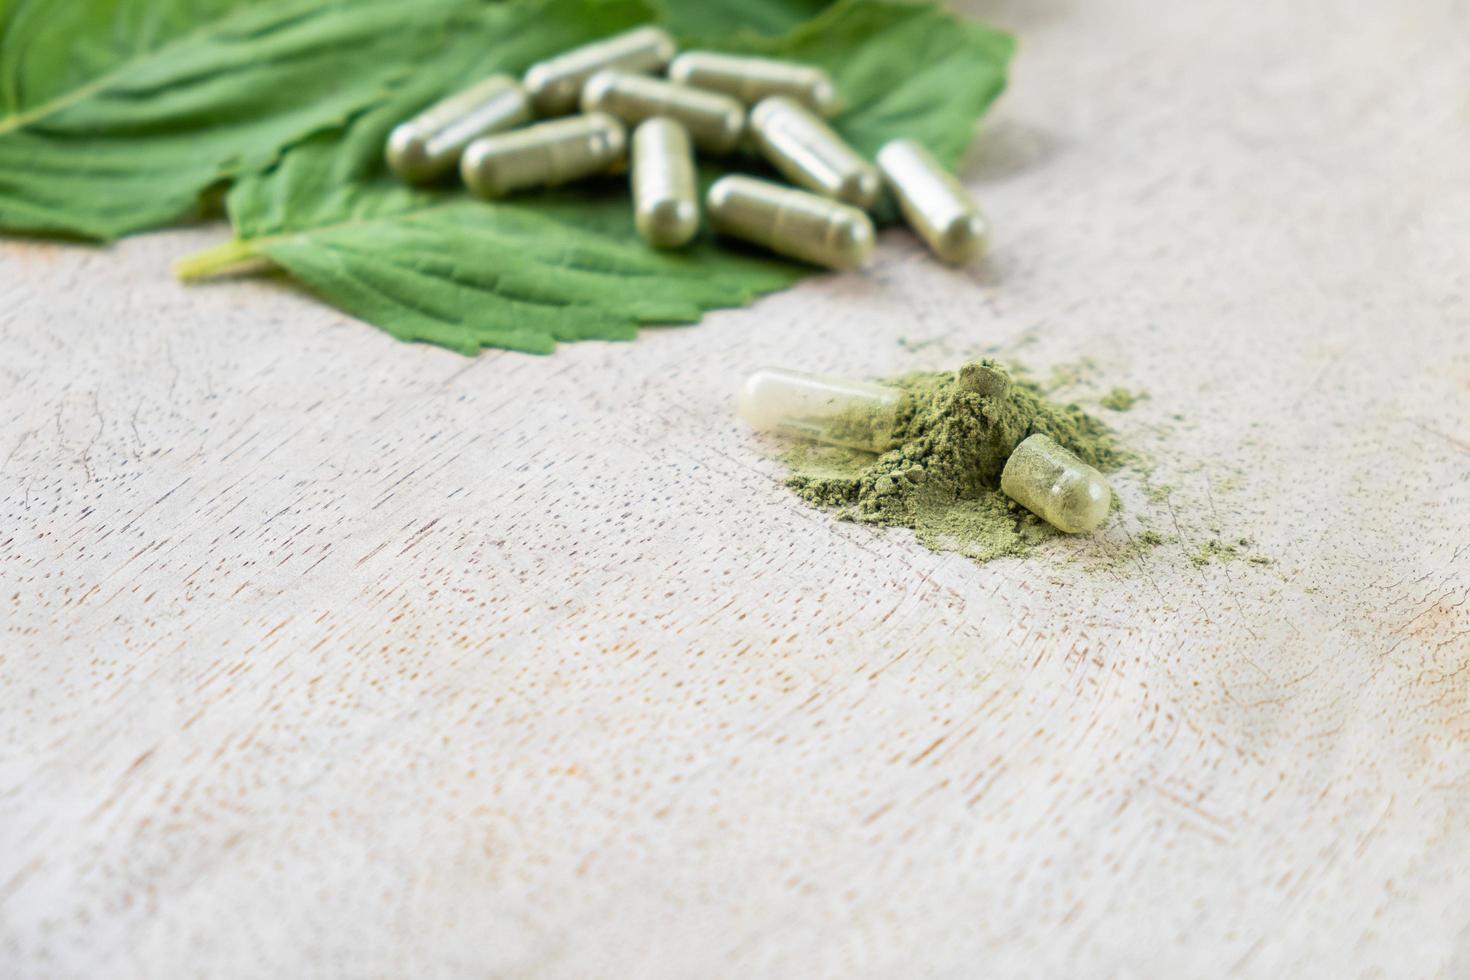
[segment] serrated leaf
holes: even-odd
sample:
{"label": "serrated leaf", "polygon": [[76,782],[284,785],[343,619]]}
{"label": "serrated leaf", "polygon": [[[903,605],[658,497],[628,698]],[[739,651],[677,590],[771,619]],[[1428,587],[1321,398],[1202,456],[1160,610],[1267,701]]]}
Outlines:
{"label": "serrated leaf", "polygon": [[[519,71],[536,58],[572,46],[568,29],[599,37],[646,17],[639,5],[573,0],[509,4],[487,15],[483,33],[461,35],[384,103],[334,132],[320,134],[291,149],[271,172],[239,181],[227,201],[239,240],[180,263],[182,277],[206,275],[243,258],[266,256],[330,302],[404,339],[428,341],[467,352],[490,346],[544,352],[560,340],[630,338],[640,324],[696,321],[705,310],[743,304],[760,293],[782,288],[810,270],[703,236],[683,253],[650,250],[635,234],[624,179],[610,179],[496,203],[476,201],[460,190],[408,190],[390,176],[381,162],[383,142],[392,126],[438,97],[494,70]],[[914,135],[950,161],[968,144],[978,115],[1001,89],[1010,38],[977,25],[962,24],[932,5],[874,0],[847,0],[781,40],[746,32],[724,46],[811,61],[831,70],[850,105],[836,124],[867,153],[893,136]],[[752,161],[725,161],[746,170],[758,166]]]}
{"label": "serrated leaf", "polygon": [[63,234],[102,240],[175,221],[195,207],[202,192],[218,181],[268,165],[283,146],[323,127],[339,125],[353,113],[381,99],[389,86],[435,50],[485,0],[270,0],[153,0],[123,4],[114,0],[9,0],[0,10],[0,229]]}

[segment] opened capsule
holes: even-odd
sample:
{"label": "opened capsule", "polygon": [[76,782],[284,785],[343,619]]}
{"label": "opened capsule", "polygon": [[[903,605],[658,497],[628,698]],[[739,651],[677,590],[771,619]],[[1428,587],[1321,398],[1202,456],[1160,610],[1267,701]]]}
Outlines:
{"label": "opened capsule", "polygon": [[769,96],[782,95],[800,102],[822,117],[830,117],[840,110],[840,101],[836,88],[826,72],[816,67],[772,59],[731,55],[706,51],[692,51],[678,55],[669,66],[668,77],[676,83],[726,94],[748,105],[754,104]]}
{"label": "opened capsule", "polygon": [[631,180],[637,231],[648,243],[658,248],[672,248],[684,245],[698,232],[699,210],[692,146],[688,135],[681,125],[668,118],[658,117],[642,122],[633,133],[631,156]]}
{"label": "opened capsule", "polygon": [[721,178],[710,187],[705,206],[714,230],[758,244],[778,253],[833,269],[846,270],[860,266],[873,252],[875,235],[871,220],[857,208],[817,195],[745,176],[734,175]]}
{"label": "opened capsule", "polygon": [[837,377],[768,367],[749,376],[739,391],[737,413],[757,431],[773,432],[822,443],[882,454],[894,446],[899,414],[907,398],[901,390],[884,385]]}
{"label": "opened capsule", "polygon": [[784,95],[763,99],[750,113],[749,125],[755,142],[764,157],[790,181],[815,192],[866,209],[873,207],[881,190],[881,180],[877,169],[843,141],[827,124],[802,105]]}
{"label": "opened capsule", "polygon": [[939,258],[946,262],[963,263],[985,252],[988,236],[988,223],[964,186],[919,143],[911,139],[897,139],[884,144],[877,156],[877,163],[906,220]]}
{"label": "opened capsule", "polygon": [[1023,440],[1011,454],[1002,472],[1001,489],[1006,495],[1066,534],[1091,532],[1103,522],[1111,508],[1112,490],[1102,474],[1043,433],[1036,433]]}
{"label": "opened capsule", "polygon": [[681,123],[700,150],[714,154],[729,153],[735,149],[744,130],[745,110],[738,102],[727,96],[676,85],[664,80],[610,70],[598,72],[588,80],[581,94],[581,106],[585,112],[606,112],[632,125],[657,116],[667,117]]}
{"label": "opened capsule", "polygon": [[675,41],[665,30],[651,26],[644,26],[572,50],[532,65],[523,76],[523,83],[537,112],[543,116],[556,115],[574,111],[584,83],[599,70],[614,68],[627,72],[653,73],[662,70],[676,52]]}
{"label": "opened capsule", "polygon": [[518,190],[536,187],[552,187],[606,172],[623,158],[626,145],[624,126],[607,114],[594,113],[541,123],[522,129],[481,138],[470,144],[461,160],[461,173],[467,186],[481,196],[500,197]]}
{"label": "opened capsule", "polygon": [[495,75],[444,99],[394,129],[387,142],[386,159],[390,167],[399,177],[412,182],[428,182],[455,168],[465,147],[475,138],[517,126],[531,116],[528,96],[514,78],[506,75]]}

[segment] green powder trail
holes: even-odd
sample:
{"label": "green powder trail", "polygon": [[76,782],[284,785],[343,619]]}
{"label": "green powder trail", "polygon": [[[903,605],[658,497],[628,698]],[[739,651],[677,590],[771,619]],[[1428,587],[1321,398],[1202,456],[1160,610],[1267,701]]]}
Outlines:
{"label": "green powder trail", "polygon": [[1049,401],[1038,384],[1011,377],[999,363],[984,360],[964,365],[957,373],[913,373],[884,382],[908,393],[895,430],[896,448],[881,455],[837,448],[802,446],[784,456],[790,472],[787,485],[809,503],[835,511],[841,519],[914,529],[919,542],[934,550],[958,552],[978,561],[1027,554],[1035,544],[1060,533],[1008,499],[999,489],[1002,468],[1015,446],[1031,434],[1043,432],[1104,473],[1117,469],[1128,457],[1106,425],[1074,404]]}

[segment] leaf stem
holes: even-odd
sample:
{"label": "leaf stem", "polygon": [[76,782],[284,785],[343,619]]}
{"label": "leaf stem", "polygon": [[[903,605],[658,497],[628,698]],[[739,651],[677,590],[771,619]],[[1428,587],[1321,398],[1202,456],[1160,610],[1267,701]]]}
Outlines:
{"label": "leaf stem", "polygon": [[261,257],[255,241],[235,239],[176,260],[173,266],[174,275],[182,281],[196,281],[217,275],[252,259]]}
{"label": "leaf stem", "polygon": [[[250,239],[235,239],[175,260],[173,270],[177,278],[186,282],[209,278],[256,259],[267,260],[262,244],[281,240],[296,236],[306,236],[347,228],[406,218],[415,218],[440,211],[463,206],[472,202],[452,201],[414,208],[405,212],[380,214],[364,218],[353,217],[341,222],[320,225],[312,228],[283,231]],[[483,202],[477,202],[471,206],[483,206]]]}

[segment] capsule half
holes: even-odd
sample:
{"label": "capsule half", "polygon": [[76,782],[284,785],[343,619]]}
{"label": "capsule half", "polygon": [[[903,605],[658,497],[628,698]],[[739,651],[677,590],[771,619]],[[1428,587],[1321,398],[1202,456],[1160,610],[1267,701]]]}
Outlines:
{"label": "capsule half", "polygon": [[828,73],[816,67],[772,59],[731,55],[706,51],[690,51],[677,56],[669,66],[668,76],[674,83],[724,93],[750,106],[768,97],[779,95],[795,99],[822,117],[831,117],[840,110],[840,98]]}
{"label": "capsule half", "polygon": [[574,111],[584,83],[598,71],[611,68],[637,73],[660,72],[676,52],[675,42],[667,32],[657,27],[645,26],[579,47],[531,66],[524,75],[523,82],[537,113],[544,116],[558,115]]}
{"label": "capsule half", "polygon": [[827,124],[802,105],[784,95],[763,99],[750,113],[749,126],[754,140],[762,155],[784,176],[795,184],[866,210],[874,206],[881,190],[881,178],[876,168],[842,140]]}
{"label": "capsule half", "polygon": [[730,153],[738,145],[745,127],[745,110],[738,102],[727,96],[676,85],[668,81],[617,71],[600,71],[588,80],[581,94],[581,105],[584,112],[606,112],[632,125],[657,116],[669,117],[681,124],[701,150],[714,154]]}
{"label": "capsule half", "polygon": [[988,222],[963,185],[918,142],[905,138],[887,142],[877,154],[877,163],[906,220],[941,260],[952,263],[963,263],[979,256],[985,251],[988,239]]}
{"label": "capsule half", "polygon": [[869,216],[856,208],[828,198],[746,176],[734,175],[721,178],[709,188],[705,205],[712,227],[718,232],[747,240],[787,256],[837,270],[849,270],[859,266],[873,253],[875,234]]}
{"label": "capsule half", "polygon": [[1112,493],[1110,486],[1099,472],[1045,434],[1037,433],[1022,441],[1007,460],[1001,476],[1001,489],[1006,495],[1058,529],[1067,533],[1087,533],[1098,527],[1106,517],[1111,507]]}
{"label": "capsule half", "polygon": [[400,178],[417,183],[428,182],[454,169],[467,145],[476,138],[517,126],[531,117],[530,103],[526,93],[515,79],[507,75],[495,75],[444,99],[394,129],[390,134],[385,155],[389,166]]}
{"label": "capsule half", "polygon": [[822,443],[878,453],[894,447],[899,414],[906,396],[901,390],[874,383],[768,367],[751,374],[741,387],[736,408],[741,417],[757,431],[775,432]]}
{"label": "capsule half", "polygon": [[636,228],[645,241],[658,248],[674,248],[684,245],[694,237],[699,228],[699,207],[692,147],[688,134],[681,125],[670,119],[659,117],[642,122],[633,133],[631,155],[631,178]]}
{"label": "capsule half", "polygon": [[536,187],[552,187],[606,172],[623,159],[626,146],[625,129],[617,119],[601,112],[545,122],[522,129],[481,138],[470,144],[461,160],[461,174],[469,189],[480,196],[500,197],[518,190]]}

